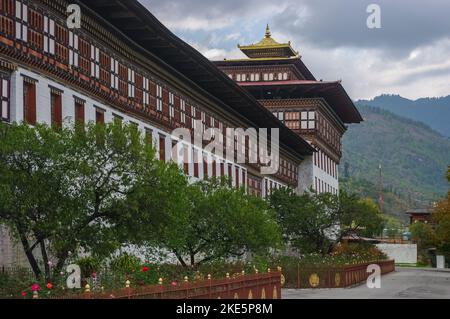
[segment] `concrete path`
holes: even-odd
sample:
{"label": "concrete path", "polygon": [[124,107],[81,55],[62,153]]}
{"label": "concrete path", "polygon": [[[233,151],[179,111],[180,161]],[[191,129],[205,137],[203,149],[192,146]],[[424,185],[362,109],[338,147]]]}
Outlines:
{"label": "concrete path", "polygon": [[300,290],[288,289],[283,290],[282,295],[282,299],[450,299],[450,271],[438,271],[427,269],[403,268],[397,268],[396,272],[382,277],[381,289],[369,289],[365,284],[354,288],[338,289],[319,289],[315,290],[311,289]]}

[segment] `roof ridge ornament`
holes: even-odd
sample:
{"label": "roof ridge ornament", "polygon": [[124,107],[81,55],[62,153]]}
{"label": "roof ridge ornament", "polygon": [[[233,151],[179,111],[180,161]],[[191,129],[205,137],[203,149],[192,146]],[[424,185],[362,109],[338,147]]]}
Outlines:
{"label": "roof ridge ornament", "polygon": [[271,33],[270,28],[268,23],[267,23],[265,35],[266,38],[271,38]]}

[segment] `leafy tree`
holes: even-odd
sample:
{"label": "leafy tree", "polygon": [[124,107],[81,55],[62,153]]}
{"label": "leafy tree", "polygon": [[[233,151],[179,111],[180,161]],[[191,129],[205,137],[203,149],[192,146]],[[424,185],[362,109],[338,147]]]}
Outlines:
{"label": "leafy tree", "polygon": [[[135,127],[113,123],[106,125],[89,124],[85,127],[73,127],[55,130],[43,125],[32,127],[25,125],[0,125],[0,221],[10,226],[15,237],[21,242],[31,267],[38,279],[44,271],[46,278],[51,278],[50,254],[56,261],[53,271],[59,273],[71,253],[81,249],[99,255],[107,255],[122,244],[116,230],[120,228],[123,232],[125,219],[117,208],[145,183],[158,184],[160,169],[151,144],[147,143]],[[44,270],[39,264],[34,251],[38,247],[42,257]],[[153,176],[152,181],[145,180],[149,176]]]}
{"label": "leafy tree", "polygon": [[370,235],[378,232],[382,227],[382,220],[381,215],[374,204],[343,192],[338,196],[327,193],[320,194],[308,193],[297,195],[292,189],[282,189],[274,192],[270,198],[270,205],[277,214],[277,220],[283,231],[285,241],[304,253],[316,253],[327,254],[331,252],[336,244],[340,242],[344,237],[352,233],[358,233],[362,235]]}
{"label": "leafy tree", "polygon": [[267,205],[263,200],[246,194],[244,190],[238,190],[230,188],[225,180],[221,181],[214,179],[210,181],[205,181],[186,186],[182,200],[183,206],[172,210],[174,218],[169,218],[155,230],[151,229],[150,237],[156,235],[156,237],[148,241],[149,245],[154,245],[160,248],[166,249],[173,253],[181,264],[185,267],[197,268],[206,263],[233,257],[241,257],[247,253],[262,254],[269,252],[269,249],[279,247],[281,238],[278,226],[272,216]]}
{"label": "leafy tree", "polygon": [[[434,209],[433,218],[433,222],[435,225],[434,229],[435,231],[435,244],[438,250],[449,258],[450,258],[450,191],[448,196],[437,204]],[[450,183],[450,166],[447,173],[447,177]]]}
{"label": "leafy tree", "polygon": [[[434,207],[431,224],[417,223],[411,225],[410,229],[413,239],[418,243],[419,249],[423,252],[427,249],[435,247],[438,251],[438,252],[450,257],[450,192],[445,200],[444,199],[438,203]],[[447,173],[449,181],[450,183],[450,167]]]}
{"label": "leafy tree", "polygon": [[429,248],[433,247],[435,243],[435,233],[433,227],[429,224],[419,222],[410,226],[410,230],[412,238],[418,245],[418,250],[423,253]]}
{"label": "leafy tree", "polygon": [[339,196],[339,223],[341,226],[338,233],[338,241],[342,240],[342,238],[352,233],[367,237],[372,237],[381,233],[384,225],[384,218],[377,205],[370,199],[361,199],[353,194],[351,195],[345,192],[341,192]]}

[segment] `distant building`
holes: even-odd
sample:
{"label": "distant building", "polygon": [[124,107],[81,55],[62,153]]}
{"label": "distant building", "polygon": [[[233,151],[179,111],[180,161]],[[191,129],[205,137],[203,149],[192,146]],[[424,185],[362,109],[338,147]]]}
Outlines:
{"label": "distant building", "polygon": [[272,37],[268,25],[265,36],[258,44],[237,47],[249,58],[245,59],[216,61],[215,64],[226,74],[252,95],[290,129],[309,142],[314,148],[316,152],[308,164],[303,163],[300,169],[300,178],[303,182],[299,187],[312,187],[319,193],[329,192],[335,194],[339,192],[338,168],[342,155],[342,138],[347,129],[346,124],[359,123],[363,121],[362,117],[351,99],[339,81],[330,82],[318,81],[304,64],[299,53],[292,48],[291,43],[278,43]]}
{"label": "distant building", "polygon": [[409,210],[405,213],[410,216],[410,223],[411,225],[419,222],[428,223],[432,223],[432,209],[426,209],[419,209]]}

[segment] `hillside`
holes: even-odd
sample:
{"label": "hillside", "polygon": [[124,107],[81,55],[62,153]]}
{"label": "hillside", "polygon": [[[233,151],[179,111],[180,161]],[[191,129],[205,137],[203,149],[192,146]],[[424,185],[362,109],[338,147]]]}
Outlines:
{"label": "hillside", "polygon": [[450,137],[450,96],[439,98],[424,98],[413,101],[397,95],[382,95],[370,100],[364,100],[357,102],[359,104],[381,108],[406,118],[422,122],[431,127],[438,132],[446,137]]}
{"label": "hillside", "polygon": [[422,207],[427,205],[445,195],[448,190],[448,184],[445,178],[447,167],[450,163],[450,139],[444,137],[423,124],[406,119],[384,110],[361,105],[357,105],[365,120],[363,124],[351,126],[344,138],[344,155],[341,167],[341,175],[343,187],[378,200],[379,180],[379,164],[383,166],[384,208],[387,213],[404,218],[404,211],[409,208]]}

